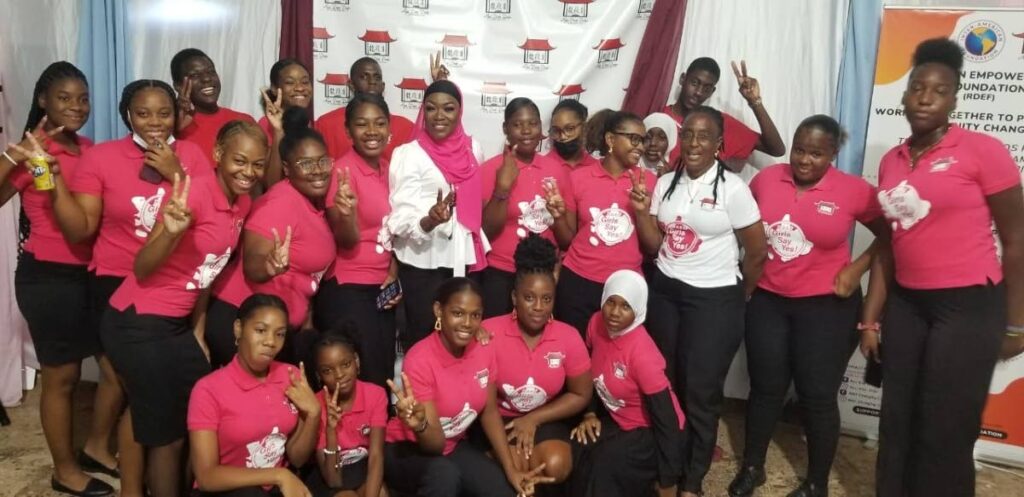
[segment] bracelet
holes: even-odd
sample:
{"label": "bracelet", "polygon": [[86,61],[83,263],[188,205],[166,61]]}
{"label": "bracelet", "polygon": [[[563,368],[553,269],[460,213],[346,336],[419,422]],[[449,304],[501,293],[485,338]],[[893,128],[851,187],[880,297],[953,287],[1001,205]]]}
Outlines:
{"label": "bracelet", "polygon": [[427,419],[424,419],[422,425],[418,427],[413,429],[413,432],[419,434],[419,433],[423,433],[427,429],[429,425]]}
{"label": "bracelet", "polygon": [[8,153],[7,151],[2,151],[2,156],[8,160],[11,164],[17,166],[18,162],[13,159]]}
{"label": "bracelet", "polygon": [[507,192],[503,194],[500,194],[495,191],[492,196],[493,198],[498,200],[501,201],[507,201],[510,197],[510,192]]}
{"label": "bracelet", "polygon": [[879,334],[881,330],[881,326],[879,322],[875,322],[873,323],[858,323],[856,327],[858,331],[871,331]]}
{"label": "bracelet", "polygon": [[761,105],[762,105],[762,99],[760,98],[758,98],[748,104],[751,108]]}
{"label": "bracelet", "polygon": [[338,447],[334,450],[330,450],[325,447],[322,450],[325,455],[335,455],[340,451],[340,447]]}

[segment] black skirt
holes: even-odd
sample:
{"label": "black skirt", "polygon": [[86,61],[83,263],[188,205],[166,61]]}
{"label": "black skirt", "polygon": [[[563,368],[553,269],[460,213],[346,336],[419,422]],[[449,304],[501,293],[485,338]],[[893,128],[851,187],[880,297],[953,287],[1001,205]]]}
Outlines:
{"label": "black skirt", "polygon": [[89,274],[86,266],[67,264],[37,260],[31,252],[24,252],[20,257],[15,276],[15,294],[18,306],[27,323],[39,363],[46,366],[56,366],[80,362],[84,359],[102,352],[98,331],[92,318],[89,285]]}

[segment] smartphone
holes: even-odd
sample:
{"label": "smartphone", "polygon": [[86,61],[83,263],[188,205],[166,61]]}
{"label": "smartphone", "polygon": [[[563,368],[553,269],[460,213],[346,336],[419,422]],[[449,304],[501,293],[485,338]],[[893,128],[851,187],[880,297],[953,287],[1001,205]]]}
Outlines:
{"label": "smartphone", "polygon": [[376,298],[376,304],[378,311],[384,310],[384,307],[389,301],[402,294],[402,288],[400,282],[400,280],[396,279],[388,285],[380,292]]}
{"label": "smartphone", "polygon": [[[868,357],[864,375],[864,382],[869,385],[873,386],[881,389],[883,380],[882,373],[882,366],[880,362],[876,362],[873,358]],[[882,347],[879,343],[879,359],[882,359]]]}
{"label": "smartphone", "polygon": [[144,181],[156,185],[161,184],[164,180],[163,176],[159,172],[158,170],[151,166],[144,164],[140,168],[139,178]]}

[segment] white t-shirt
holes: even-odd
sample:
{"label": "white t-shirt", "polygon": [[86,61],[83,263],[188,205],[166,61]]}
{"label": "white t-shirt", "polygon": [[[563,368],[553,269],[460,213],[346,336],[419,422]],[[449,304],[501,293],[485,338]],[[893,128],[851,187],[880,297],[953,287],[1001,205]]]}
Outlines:
{"label": "white t-shirt", "polygon": [[699,178],[693,181],[684,171],[671,197],[665,201],[664,196],[674,178],[675,174],[666,174],[659,179],[654,189],[650,213],[656,217],[659,226],[665,234],[656,262],[658,269],[666,275],[695,287],[708,288],[735,285],[742,276],[739,266],[740,248],[734,231],[760,222],[759,210],[748,186],[739,175],[726,170],[717,187],[717,203],[712,192],[718,166],[713,166]]}

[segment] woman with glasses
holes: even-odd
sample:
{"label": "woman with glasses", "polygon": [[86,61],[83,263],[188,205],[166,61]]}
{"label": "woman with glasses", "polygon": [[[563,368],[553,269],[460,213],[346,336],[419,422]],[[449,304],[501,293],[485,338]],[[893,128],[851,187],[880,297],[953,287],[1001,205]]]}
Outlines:
{"label": "woman with glasses", "polygon": [[[289,320],[289,341],[294,341],[295,332],[307,325],[311,297],[316,293],[322,274],[334,260],[336,253],[333,235],[325,216],[325,199],[330,183],[332,160],[328,157],[322,135],[309,128],[304,109],[288,109],[283,119],[286,132],[279,146],[285,180],[275,185],[255,203],[251,214],[245,222],[240,256],[234,258],[215,285],[207,316],[206,337],[210,349],[211,363],[215,368],[227,364],[237,351],[233,325],[241,303],[255,292],[278,296],[287,303]],[[298,362],[287,341],[285,348],[278,357],[287,362]]]}
{"label": "woman with glasses", "polygon": [[577,100],[567,99],[558,103],[552,113],[548,135],[551,140],[552,149],[546,156],[562,164],[566,171],[570,173],[575,169],[600,163],[597,159],[586,152],[584,145],[584,126],[588,118],[588,108]]}
{"label": "woman with glasses", "polygon": [[584,336],[590,318],[600,307],[603,284],[611,274],[622,268],[641,272],[642,257],[635,231],[636,216],[630,201],[630,191],[640,188],[644,191],[652,191],[656,177],[638,165],[649,141],[642,120],[636,115],[626,112],[616,112],[605,121],[604,140],[598,147],[603,159],[598,165],[574,169],[567,185],[547,185],[547,204],[554,221],[551,227],[560,246],[568,248],[558,282],[555,315],[558,319],[572,325]]}

